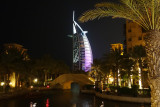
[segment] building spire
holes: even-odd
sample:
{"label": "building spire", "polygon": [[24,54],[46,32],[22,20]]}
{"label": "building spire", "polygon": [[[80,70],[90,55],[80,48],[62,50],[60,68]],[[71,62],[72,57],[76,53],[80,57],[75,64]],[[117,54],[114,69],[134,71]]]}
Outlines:
{"label": "building spire", "polygon": [[74,18],[75,14],[74,16],[75,12],[73,9],[73,21],[74,23]]}
{"label": "building spire", "polygon": [[76,28],[76,24],[74,19],[75,13],[75,11],[73,11],[73,34],[76,34],[77,32],[75,26]]}

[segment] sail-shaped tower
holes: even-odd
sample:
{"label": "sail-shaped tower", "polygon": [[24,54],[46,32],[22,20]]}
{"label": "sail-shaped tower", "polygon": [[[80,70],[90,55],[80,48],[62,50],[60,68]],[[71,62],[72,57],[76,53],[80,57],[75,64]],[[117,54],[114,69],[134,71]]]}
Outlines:
{"label": "sail-shaped tower", "polygon": [[86,72],[90,71],[91,70],[91,66],[93,62],[93,57],[91,47],[88,39],[86,35],[87,31],[83,31],[83,30],[74,19],[74,10],[73,12],[73,36],[72,34],[73,42],[73,70],[82,70]]}

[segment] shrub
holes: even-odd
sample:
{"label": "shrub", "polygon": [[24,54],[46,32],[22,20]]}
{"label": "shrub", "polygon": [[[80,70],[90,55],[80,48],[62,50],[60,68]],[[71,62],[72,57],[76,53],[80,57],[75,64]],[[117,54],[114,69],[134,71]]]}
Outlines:
{"label": "shrub", "polygon": [[133,85],[132,88],[124,87],[118,89],[118,95],[132,96],[137,97],[138,96],[138,92],[139,86],[137,85]]}
{"label": "shrub", "polygon": [[89,90],[94,89],[94,85],[85,85],[84,88],[85,89]]}
{"label": "shrub", "polygon": [[132,96],[137,97],[138,95],[138,93],[139,85],[132,85],[131,92]]}
{"label": "shrub", "polygon": [[123,88],[119,88],[118,91],[118,95],[131,95],[132,91],[131,93],[132,90],[130,88],[126,87],[121,87]]}

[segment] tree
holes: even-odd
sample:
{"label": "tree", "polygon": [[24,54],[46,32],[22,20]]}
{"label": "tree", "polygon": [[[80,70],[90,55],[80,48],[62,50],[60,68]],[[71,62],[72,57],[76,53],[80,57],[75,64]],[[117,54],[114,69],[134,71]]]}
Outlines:
{"label": "tree", "polygon": [[[116,79],[116,83],[118,87],[119,85],[119,79],[120,69],[120,65],[121,63],[120,62],[122,58],[122,54],[121,56],[122,51],[121,48],[116,49],[118,48],[114,49],[113,48],[110,54],[109,53],[110,57],[109,55],[109,61],[112,65],[112,71],[113,69],[114,76]],[[114,80],[114,85],[115,83],[115,79]]]}
{"label": "tree", "polygon": [[97,81],[101,81],[102,72],[101,71],[101,60],[99,59],[94,59],[93,62],[92,67],[92,71],[90,72],[93,72],[95,77],[96,82]]}
{"label": "tree", "polygon": [[104,81],[108,80],[107,81],[107,85],[110,85],[108,84],[109,80],[109,76],[111,72],[112,66],[108,60],[106,59],[108,59],[107,56],[108,54],[102,57],[102,59],[101,70],[104,75]]}
{"label": "tree", "polygon": [[[52,71],[51,70],[51,74],[55,75],[54,76],[54,79],[58,77],[60,75],[70,73],[70,70],[68,66],[64,61],[60,60],[55,60],[54,67]],[[78,70],[77,72],[79,72]]]}
{"label": "tree", "polygon": [[61,74],[68,73],[70,72],[69,67],[62,61],[53,59],[50,55],[45,55],[39,59],[35,60],[34,68],[33,71],[35,75],[36,73],[36,77],[37,76],[43,81],[45,81],[45,84],[47,82],[49,77],[53,79],[52,76],[53,75],[54,75],[54,79],[59,75]]}
{"label": "tree", "polygon": [[91,72],[89,72],[91,77],[95,78],[95,88],[103,89],[101,88],[103,88],[103,84],[101,84],[102,79],[104,76],[103,72],[101,70],[101,66],[102,64],[100,59],[94,59],[93,62],[91,70]]}
{"label": "tree", "polygon": [[143,27],[146,31],[145,42],[146,45],[145,46],[147,54],[148,63],[149,67],[149,81],[151,89],[151,106],[154,107],[158,107],[156,106],[160,105],[160,69],[160,57],[159,52],[160,54],[160,31],[159,33],[160,27],[160,1],[158,0],[120,0],[120,2],[118,3],[108,2],[98,3],[95,5],[95,9],[90,10],[83,13],[81,17],[78,19],[82,22],[85,22],[89,20],[93,20],[97,18],[101,18],[111,16],[114,18],[124,18],[128,20],[130,20],[138,24]]}
{"label": "tree", "polygon": [[130,55],[124,55],[122,60],[121,61],[121,68],[124,70],[121,70],[121,74],[122,78],[126,79],[127,76],[128,82],[128,87],[131,88],[132,80],[131,82],[131,78],[133,81],[133,78],[135,75],[134,76],[135,72],[133,68],[135,64],[135,62],[128,56]]}
{"label": "tree", "polygon": [[138,46],[136,46],[134,47],[132,52],[131,53],[132,58],[134,59],[136,63],[136,67],[139,74],[139,80],[140,84],[139,82],[140,86],[141,84],[140,88],[143,88],[143,86],[145,82],[147,79],[146,77],[145,79],[143,78],[145,73],[144,74],[145,70],[144,72],[143,69],[145,65],[144,63],[146,59],[146,54],[145,47],[141,45]]}
{"label": "tree", "polygon": [[50,55],[45,55],[40,58],[35,60],[34,63],[34,67],[33,72],[37,78],[38,76],[40,81],[44,81],[45,85],[47,83],[48,79],[48,75],[51,74],[51,73],[54,69],[56,65],[55,66],[55,61],[53,59]]}
{"label": "tree", "polygon": [[[24,60],[24,58],[25,56],[23,55],[27,53],[21,51],[14,47],[10,48],[5,48],[1,54],[0,56],[0,60],[1,68],[4,72],[4,83],[5,81],[6,85],[9,85],[10,80],[9,82],[10,73],[11,75],[14,71],[15,75],[15,80],[16,78],[15,83],[16,81],[15,85],[16,87],[19,86],[19,78],[22,78],[22,76],[24,77],[27,75],[23,75],[26,73],[27,74],[25,71],[24,67],[26,60]],[[13,82],[12,84],[14,84]]]}

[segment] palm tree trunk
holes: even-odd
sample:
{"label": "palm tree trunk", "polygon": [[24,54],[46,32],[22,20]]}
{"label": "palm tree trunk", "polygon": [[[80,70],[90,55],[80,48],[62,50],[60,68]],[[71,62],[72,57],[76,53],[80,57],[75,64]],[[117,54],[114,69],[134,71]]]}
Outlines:
{"label": "palm tree trunk", "polygon": [[131,88],[131,75],[130,77],[131,74],[129,70],[128,75],[128,88]]}
{"label": "palm tree trunk", "polygon": [[4,74],[4,82],[5,84],[3,86],[3,92],[5,92],[6,84],[6,74]]}
{"label": "palm tree trunk", "polygon": [[15,82],[15,87],[18,88],[19,84],[19,75],[20,74],[16,73],[15,74],[16,82],[15,80],[16,84]]}
{"label": "palm tree trunk", "polygon": [[119,81],[117,80],[119,80],[118,76],[119,72],[118,74],[118,69],[116,70],[117,72],[116,79],[117,77],[116,83],[117,81],[117,86],[119,86]]}
{"label": "palm tree trunk", "polygon": [[107,76],[107,85],[109,85],[108,82],[109,78],[109,74],[107,74],[106,78]]}
{"label": "palm tree trunk", "polygon": [[149,83],[151,88],[151,107],[160,107],[160,32],[158,31],[152,31],[148,32],[145,38],[146,49],[148,61],[149,69],[149,81],[150,79]]}
{"label": "palm tree trunk", "polygon": [[114,87],[115,85],[115,81],[116,75],[115,70],[113,74],[114,78]]}
{"label": "palm tree trunk", "polygon": [[131,88],[131,81],[129,76],[128,79],[128,88]]}
{"label": "palm tree trunk", "polygon": [[46,86],[47,82],[47,74],[46,71],[44,77],[45,75],[45,81],[44,82]]}
{"label": "palm tree trunk", "polygon": [[151,94],[151,107],[160,107],[160,77],[158,77],[158,78],[150,80]]}

